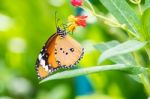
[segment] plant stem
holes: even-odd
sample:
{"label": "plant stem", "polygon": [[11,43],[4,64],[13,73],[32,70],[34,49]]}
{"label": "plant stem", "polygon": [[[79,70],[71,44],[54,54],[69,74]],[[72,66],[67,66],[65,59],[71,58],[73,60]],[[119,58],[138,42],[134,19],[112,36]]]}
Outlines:
{"label": "plant stem", "polygon": [[[128,29],[125,24],[121,24],[119,22],[114,21],[106,17],[96,13],[92,5],[88,0],[85,0],[87,3],[89,5],[90,9],[88,8],[83,5],[83,6],[80,7],[83,9],[91,13],[93,15],[101,19],[104,20],[110,23],[110,24],[113,24],[113,26],[118,27],[126,31],[135,37],[140,40],[140,37]],[[90,10],[90,9],[92,9]]]}
{"label": "plant stem", "polygon": [[[150,84],[147,77],[143,74],[140,74],[139,76],[141,79],[141,81],[144,86],[146,92],[149,98],[150,96]],[[136,62],[138,66],[143,66],[140,64],[140,60],[136,52],[133,52],[133,54],[135,58]]]}
{"label": "plant stem", "polygon": [[138,5],[138,10],[139,8],[140,15],[142,15],[142,9],[140,3],[136,4]]}
{"label": "plant stem", "polygon": [[130,0],[131,3],[132,1],[132,3],[137,5],[140,13],[141,16],[142,14],[142,9],[140,4],[141,2],[141,0]]}
{"label": "plant stem", "polygon": [[150,62],[150,45],[148,44],[145,49],[148,55],[149,59]]}
{"label": "plant stem", "polygon": [[96,14],[96,13],[91,3],[87,0],[85,0],[89,6],[90,6],[91,10],[84,6],[80,7],[88,11],[93,15],[100,18],[100,19],[113,23],[111,24],[115,24],[117,26],[121,26],[121,24],[119,24],[119,23],[112,20],[106,17],[99,14]]}
{"label": "plant stem", "polygon": [[140,77],[145,89],[147,94],[148,94],[148,97],[150,97],[150,84],[147,77],[146,78],[144,74],[140,74]]}

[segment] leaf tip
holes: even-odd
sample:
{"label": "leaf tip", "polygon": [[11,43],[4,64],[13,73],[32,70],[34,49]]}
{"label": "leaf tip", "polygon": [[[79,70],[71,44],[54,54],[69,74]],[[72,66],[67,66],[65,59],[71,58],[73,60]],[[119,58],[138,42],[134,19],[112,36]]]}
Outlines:
{"label": "leaf tip", "polygon": [[100,64],[105,61],[105,57],[104,59],[103,55],[101,55],[98,61],[98,64]]}
{"label": "leaf tip", "polygon": [[38,83],[41,84],[45,81],[42,80]]}

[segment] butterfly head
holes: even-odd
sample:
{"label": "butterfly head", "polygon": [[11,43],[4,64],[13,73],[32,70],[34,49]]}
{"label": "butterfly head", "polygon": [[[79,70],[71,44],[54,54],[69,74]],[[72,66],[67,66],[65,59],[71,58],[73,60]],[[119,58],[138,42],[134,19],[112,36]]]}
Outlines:
{"label": "butterfly head", "polygon": [[62,38],[64,38],[66,35],[67,34],[65,29],[61,29],[60,27],[57,27],[57,34]]}

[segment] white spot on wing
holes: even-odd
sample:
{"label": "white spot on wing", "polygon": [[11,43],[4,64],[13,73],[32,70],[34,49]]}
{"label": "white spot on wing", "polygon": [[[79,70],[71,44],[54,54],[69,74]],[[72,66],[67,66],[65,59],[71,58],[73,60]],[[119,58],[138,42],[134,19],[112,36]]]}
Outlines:
{"label": "white spot on wing", "polygon": [[52,71],[53,70],[49,70],[50,74]]}
{"label": "white spot on wing", "polygon": [[45,60],[41,59],[40,62],[41,65],[44,66],[45,66]]}
{"label": "white spot on wing", "polygon": [[43,67],[46,69],[44,70],[48,71],[48,65],[47,65]]}
{"label": "white spot on wing", "polygon": [[42,59],[42,55],[40,54],[39,53],[38,59],[41,60]]}

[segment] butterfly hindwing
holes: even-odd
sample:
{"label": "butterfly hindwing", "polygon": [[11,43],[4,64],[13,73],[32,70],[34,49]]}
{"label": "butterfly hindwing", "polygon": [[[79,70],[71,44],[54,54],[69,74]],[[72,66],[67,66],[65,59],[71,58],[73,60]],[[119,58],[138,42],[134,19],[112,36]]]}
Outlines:
{"label": "butterfly hindwing", "polygon": [[57,38],[56,42],[55,49],[57,49],[56,54],[55,52],[56,59],[61,65],[62,66],[68,67],[73,65],[77,63],[79,61],[83,54],[83,49],[79,43],[69,36],[67,35],[63,38]]}

